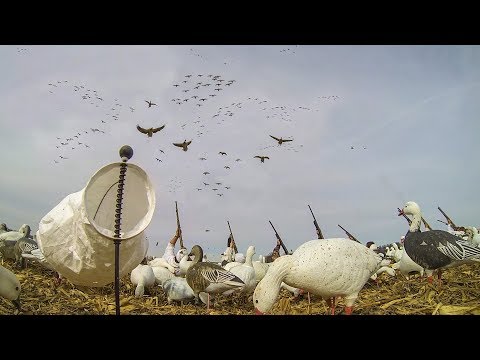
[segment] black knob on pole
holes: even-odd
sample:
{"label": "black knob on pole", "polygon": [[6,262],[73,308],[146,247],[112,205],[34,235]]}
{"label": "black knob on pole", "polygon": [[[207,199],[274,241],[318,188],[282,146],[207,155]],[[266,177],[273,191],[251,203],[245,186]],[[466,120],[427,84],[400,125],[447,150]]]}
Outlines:
{"label": "black knob on pole", "polygon": [[120,148],[119,152],[120,158],[121,156],[122,161],[126,162],[127,161],[133,156],[133,150],[129,145],[125,145]]}

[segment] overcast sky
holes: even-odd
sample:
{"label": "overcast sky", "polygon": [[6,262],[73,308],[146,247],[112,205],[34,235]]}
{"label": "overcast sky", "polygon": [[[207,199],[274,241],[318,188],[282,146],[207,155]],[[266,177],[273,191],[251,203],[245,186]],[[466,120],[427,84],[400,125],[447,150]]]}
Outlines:
{"label": "overcast sky", "polygon": [[[397,209],[410,199],[420,205],[424,217],[433,228],[446,229],[437,219],[445,220],[438,210],[438,205],[459,225],[480,226],[478,205],[479,199],[480,167],[478,163],[480,124],[480,48],[475,46],[101,46],[0,46],[0,146],[2,157],[0,184],[0,221],[15,229],[27,222],[36,233],[40,220],[66,196],[82,189],[97,170],[108,163],[119,161],[118,149],[126,143],[135,150],[131,161],[146,171],[155,188],[157,204],[153,218],[146,232],[150,242],[149,254],[160,256],[176,228],[174,201],[178,201],[185,246],[201,245],[208,254],[224,252],[229,231],[227,221],[231,224],[239,250],[245,253],[248,245],[255,245],[257,256],[271,251],[277,239],[267,220],[272,221],[288,248],[293,249],[317,236],[307,204],[312,208],[325,237],[345,237],[339,223],[364,243],[373,241],[380,245],[397,241],[407,230],[407,222],[397,215]],[[149,138],[135,129],[137,124],[146,128],[165,125],[164,129]],[[193,140],[186,153],[171,143]],[[280,146],[270,135],[294,140]],[[263,164],[255,155],[270,156]],[[145,99],[158,104],[149,108]]]}

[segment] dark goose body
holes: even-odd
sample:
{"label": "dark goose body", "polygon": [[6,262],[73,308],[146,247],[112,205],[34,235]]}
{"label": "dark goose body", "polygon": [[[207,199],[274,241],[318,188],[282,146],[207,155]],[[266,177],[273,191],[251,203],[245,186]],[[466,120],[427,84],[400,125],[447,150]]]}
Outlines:
{"label": "dark goose body", "polygon": [[407,232],[404,242],[405,250],[414,262],[427,269],[433,270],[449,266],[458,261],[465,261],[472,257],[480,257],[480,248],[472,246],[469,242],[465,241],[454,235],[442,230],[433,230],[424,232]]}

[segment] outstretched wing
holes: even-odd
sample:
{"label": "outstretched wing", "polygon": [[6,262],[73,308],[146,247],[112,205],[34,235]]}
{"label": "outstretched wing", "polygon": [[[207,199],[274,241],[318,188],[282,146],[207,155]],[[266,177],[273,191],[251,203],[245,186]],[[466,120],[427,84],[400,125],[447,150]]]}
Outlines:
{"label": "outstretched wing", "polygon": [[262,157],[265,159],[271,159],[267,156]]}
{"label": "outstretched wing", "polygon": [[294,141],[292,140],[294,139],[285,139],[281,141],[285,142]]}
{"label": "outstretched wing", "polygon": [[192,140],[188,142],[186,142],[186,144],[187,146],[191,144]]}
{"label": "outstretched wing", "polygon": [[270,135],[268,135],[277,141],[280,141],[280,139],[274,136]]}
{"label": "outstretched wing", "polygon": [[256,158],[260,158],[261,160],[261,156],[257,156],[259,155],[253,157]]}
{"label": "outstretched wing", "polygon": [[147,130],[143,128],[138,125],[137,126],[137,130],[141,132],[141,133],[148,134],[148,130]]}
{"label": "outstretched wing", "polygon": [[156,128],[153,129],[152,132],[155,133],[161,130],[166,126],[164,124],[163,126]]}
{"label": "outstretched wing", "polygon": [[178,147],[183,147],[183,143],[174,143],[172,144]]}

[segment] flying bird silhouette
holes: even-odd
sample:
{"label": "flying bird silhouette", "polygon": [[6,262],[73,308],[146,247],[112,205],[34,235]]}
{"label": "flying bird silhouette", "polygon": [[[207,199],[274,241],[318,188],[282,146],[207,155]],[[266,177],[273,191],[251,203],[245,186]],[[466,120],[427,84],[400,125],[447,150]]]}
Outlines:
{"label": "flying bird silhouette", "polygon": [[156,105],[154,106],[158,105],[150,101],[146,100],[144,101],[147,102],[149,109],[152,105]]}
{"label": "flying bird silhouette", "polygon": [[219,154],[222,155],[227,155],[227,153],[225,152],[220,151]]}
{"label": "flying bird silhouette", "polygon": [[280,146],[283,142],[285,142],[293,141],[293,139],[288,139],[278,138],[274,136],[270,135],[270,137],[271,137],[277,141]]}
{"label": "flying bird silhouette", "polygon": [[175,144],[175,146],[183,148],[183,151],[187,151],[188,149],[188,145],[190,145],[192,141],[192,140],[187,142],[186,139],[185,139],[183,143],[173,143],[174,146]]}
{"label": "flying bird silhouette", "polygon": [[141,132],[142,133],[147,134],[148,137],[152,137],[153,133],[155,133],[161,130],[166,126],[164,124],[163,126],[156,128],[150,128],[146,129],[141,127],[137,124],[137,130]]}
{"label": "flying bird silhouette", "polygon": [[271,159],[267,156],[260,156],[256,155],[258,156],[254,156],[254,158],[258,158],[260,159],[263,164],[265,159]]}

